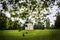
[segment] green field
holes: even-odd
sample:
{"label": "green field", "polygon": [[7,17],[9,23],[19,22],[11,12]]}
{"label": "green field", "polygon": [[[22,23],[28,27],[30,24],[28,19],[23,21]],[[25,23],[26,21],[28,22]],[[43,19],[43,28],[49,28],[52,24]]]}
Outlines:
{"label": "green field", "polygon": [[[0,40],[60,40],[60,30],[24,30],[19,32],[18,30],[0,30]],[[24,32],[24,37],[23,35]]]}

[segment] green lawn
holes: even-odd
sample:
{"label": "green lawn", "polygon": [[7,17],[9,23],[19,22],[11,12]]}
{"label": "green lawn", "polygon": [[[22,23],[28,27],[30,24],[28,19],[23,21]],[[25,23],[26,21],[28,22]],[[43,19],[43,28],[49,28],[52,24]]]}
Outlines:
{"label": "green lawn", "polygon": [[[19,32],[18,30],[0,30],[0,40],[60,40],[60,30],[24,30]],[[23,35],[24,32],[24,37]],[[27,32],[27,33],[26,34],[26,32]]]}

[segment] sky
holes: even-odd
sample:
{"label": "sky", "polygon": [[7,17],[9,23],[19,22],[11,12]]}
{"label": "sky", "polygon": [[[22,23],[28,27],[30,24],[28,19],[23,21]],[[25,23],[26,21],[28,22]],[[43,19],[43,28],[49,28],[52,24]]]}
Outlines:
{"label": "sky", "polygon": [[[60,13],[60,11],[57,5],[56,6],[57,2],[57,0],[54,4],[56,5],[53,5],[51,9],[49,6],[48,10],[49,8],[49,12],[52,13],[48,16],[46,17],[49,17],[51,24],[50,22],[51,25],[54,24],[54,20],[56,20],[56,17],[52,17],[59,11]],[[5,13],[8,18],[12,17],[11,16],[8,11],[6,12]],[[19,18],[15,18],[17,20],[19,20],[23,23],[26,21]],[[2,9],[2,5],[0,3],[0,11]],[[13,16],[12,18],[11,18],[13,22],[14,20]],[[10,7],[9,5],[8,7]]]}
{"label": "sky", "polygon": [[60,12],[60,8],[59,10],[58,5],[56,5],[57,3],[57,1],[53,4],[56,4],[52,6],[52,8],[49,8],[49,10],[51,14],[50,16],[49,14],[49,16],[51,23],[49,24],[54,24],[56,22],[54,22],[56,19],[57,18],[53,16],[55,16],[57,12]]}
{"label": "sky", "polygon": [[56,20],[56,17],[54,17],[58,11],[57,8],[58,10],[58,6],[56,6],[54,5],[52,9],[49,9],[51,14],[48,16],[51,22],[50,24],[54,24],[54,20]]}

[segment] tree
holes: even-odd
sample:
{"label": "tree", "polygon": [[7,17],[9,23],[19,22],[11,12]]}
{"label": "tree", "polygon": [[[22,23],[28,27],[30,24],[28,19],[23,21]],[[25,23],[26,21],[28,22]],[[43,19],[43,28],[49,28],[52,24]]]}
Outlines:
{"label": "tree", "polygon": [[2,30],[6,29],[6,20],[7,18],[5,14],[1,12],[3,11],[0,11],[0,12],[0,29]]}
{"label": "tree", "polygon": [[42,22],[38,22],[40,23],[34,25],[34,29],[42,29],[43,31],[44,27],[44,24]]}
{"label": "tree", "polygon": [[[8,1],[8,3],[6,1],[3,0],[3,2],[1,2],[3,6],[3,9],[5,13],[7,11],[10,13],[11,17],[14,17],[14,18],[19,18],[23,20],[25,20],[27,21],[30,20],[31,21],[32,18],[34,18],[35,19],[35,22],[39,23],[39,22],[42,22],[44,24],[46,19],[46,16],[49,15],[49,13],[44,14],[45,13],[45,11],[49,11],[48,8],[50,6],[50,4],[53,4],[53,2],[55,2],[55,0],[49,0],[49,1],[48,0],[41,0],[41,1],[39,1],[39,3],[36,0],[33,0],[33,1],[31,0],[31,2],[22,2],[22,3],[19,3],[19,0],[15,0],[15,1],[14,0],[7,0]],[[15,22],[12,22],[11,26],[13,27],[13,25],[14,25],[14,28],[16,24]],[[24,9],[22,11],[20,9]],[[32,17],[29,19],[30,16]],[[10,6],[10,8],[8,6]],[[43,11],[44,9],[45,11]],[[42,10],[43,12],[41,12]],[[36,12],[36,14],[34,12]],[[48,4],[48,3],[50,3]],[[20,12],[18,13],[18,12]],[[43,2],[43,3],[42,3]],[[28,20],[27,19],[28,19]],[[14,25],[15,24],[15,25]]]}
{"label": "tree", "polygon": [[55,29],[55,25],[52,24],[50,28],[51,29]]}
{"label": "tree", "polygon": [[12,22],[8,17],[6,20],[6,29],[9,29],[10,27],[10,23]]}
{"label": "tree", "polygon": [[18,29],[19,24],[18,21],[13,21],[13,25],[12,29]]}
{"label": "tree", "polygon": [[46,20],[46,28],[49,29],[50,27],[50,19],[48,17]]}
{"label": "tree", "polygon": [[60,13],[58,12],[56,17],[55,26],[56,29],[60,29]]}
{"label": "tree", "polygon": [[5,1],[2,3],[3,10],[4,9],[6,11],[8,11],[7,5]]}

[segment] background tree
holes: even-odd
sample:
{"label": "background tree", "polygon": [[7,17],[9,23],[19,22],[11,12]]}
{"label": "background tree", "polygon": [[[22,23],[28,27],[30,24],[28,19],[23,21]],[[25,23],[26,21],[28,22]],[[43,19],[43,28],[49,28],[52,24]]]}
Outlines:
{"label": "background tree", "polygon": [[50,19],[48,17],[46,20],[46,28],[49,29],[50,27]]}
{"label": "background tree", "polygon": [[5,14],[0,11],[0,28],[1,30],[4,29],[2,30],[6,29],[6,20],[7,18]]}
{"label": "background tree", "polygon": [[56,29],[60,29],[60,13],[58,12],[56,17],[55,26]]}
{"label": "background tree", "polygon": [[34,25],[34,29],[42,29],[43,31],[44,27],[44,24],[41,22],[37,22],[39,23]]}
{"label": "background tree", "polygon": [[55,25],[52,24],[50,28],[51,29],[55,29]]}

